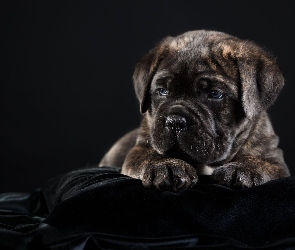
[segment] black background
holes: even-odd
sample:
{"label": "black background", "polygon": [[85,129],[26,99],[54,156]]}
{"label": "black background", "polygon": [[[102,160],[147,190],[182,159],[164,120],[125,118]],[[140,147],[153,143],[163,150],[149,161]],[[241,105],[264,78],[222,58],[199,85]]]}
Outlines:
{"label": "black background", "polygon": [[0,107],[1,111],[0,134],[0,192],[15,191],[29,191],[44,184],[48,179],[71,170],[91,165],[96,165],[113,142],[126,132],[138,126],[141,118],[131,79],[136,62],[163,37],[170,35],[174,36],[190,30],[202,29],[219,30],[244,39],[252,40],[264,47],[274,54],[286,80],[286,84],[276,103],[270,110],[271,117],[275,130],[280,137],[280,147],[285,151],[285,159],[293,173],[295,169],[295,161],[293,157],[294,125],[294,86],[292,82],[295,77],[294,62],[294,33],[295,15],[292,1],[223,1],[173,0],[135,1],[39,1],[17,1],[7,0],[0,3],[1,17],[1,60]]}

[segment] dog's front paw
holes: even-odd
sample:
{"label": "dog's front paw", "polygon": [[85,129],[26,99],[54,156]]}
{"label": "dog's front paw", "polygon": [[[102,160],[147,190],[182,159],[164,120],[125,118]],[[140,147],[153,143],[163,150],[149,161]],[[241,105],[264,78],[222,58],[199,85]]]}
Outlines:
{"label": "dog's front paw", "polygon": [[143,167],[144,172],[142,179],[143,185],[146,187],[154,187],[159,190],[168,190],[175,191],[188,188],[196,183],[198,179],[197,173],[195,169],[190,165],[182,160],[176,159],[163,159],[165,160],[160,160],[150,163]]}
{"label": "dog's front paw", "polygon": [[270,180],[269,176],[262,172],[257,169],[245,166],[241,163],[237,162],[232,162],[219,167],[218,167],[213,171],[212,176],[213,178],[217,183],[230,188],[237,189],[246,188],[260,185]]}

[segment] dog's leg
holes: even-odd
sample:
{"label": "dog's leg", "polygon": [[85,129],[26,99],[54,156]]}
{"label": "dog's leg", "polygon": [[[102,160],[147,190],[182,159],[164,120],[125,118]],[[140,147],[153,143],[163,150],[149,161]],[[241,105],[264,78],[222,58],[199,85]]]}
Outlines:
{"label": "dog's leg", "polygon": [[154,150],[150,147],[142,145],[136,145],[129,153],[123,165],[122,169],[122,173],[137,179],[141,179],[144,186],[147,187],[154,187],[160,190],[171,190],[175,191],[187,188],[193,185],[197,182],[198,178],[197,173],[194,167],[182,160],[174,158],[168,158],[164,156],[160,155]]}
{"label": "dog's leg", "polygon": [[274,161],[268,161],[252,156],[247,156],[236,159],[237,160],[216,168],[213,172],[212,176],[215,181],[219,184],[232,188],[237,189],[256,186],[263,184],[271,180],[289,176],[289,171],[287,167]]}

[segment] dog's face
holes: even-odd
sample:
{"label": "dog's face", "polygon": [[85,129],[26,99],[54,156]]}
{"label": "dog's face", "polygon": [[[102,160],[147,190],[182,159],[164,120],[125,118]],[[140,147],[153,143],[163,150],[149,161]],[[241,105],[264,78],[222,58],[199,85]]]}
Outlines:
{"label": "dog's face", "polygon": [[[234,76],[225,78],[219,72],[206,70],[210,66],[203,63],[194,65],[195,71],[191,70],[190,66],[193,62],[180,60],[170,65],[171,60],[168,58],[160,66],[152,81],[150,89],[150,107],[147,114],[151,129],[151,143],[158,153],[183,159],[190,162],[190,157],[198,162],[205,163],[210,163],[223,160],[227,157],[240,126],[244,125],[243,112],[239,101],[239,92],[235,85],[236,79]],[[202,61],[198,57],[197,61]]]}
{"label": "dog's face", "polygon": [[226,159],[230,158],[244,137],[248,136],[251,129],[251,125],[257,116],[271,105],[277,96],[283,85],[283,78],[272,56],[250,41],[243,41],[223,33],[211,31],[194,31],[185,33],[175,38],[169,37],[165,39],[140,61],[135,71],[134,82],[136,93],[141,105],[141,112],[145,113],[148,124],[152,147],[160,154],[202,164],[210,164],[219,163]]}

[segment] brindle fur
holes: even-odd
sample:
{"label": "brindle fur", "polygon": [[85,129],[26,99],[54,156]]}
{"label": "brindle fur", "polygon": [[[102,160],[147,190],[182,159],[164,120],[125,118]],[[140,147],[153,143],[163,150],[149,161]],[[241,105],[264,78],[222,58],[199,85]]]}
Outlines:
{"label": "brindle fur", "polygon": [[[132,132],[116,143],[102,160],[99,166],[106,165],[122,167],[122,173],[142,180],[144,187],[155,187],[161,190],[178,190],[193,186],[198,180],[198,174],[202,173],[204,167],[209,166],[214,169],[212,176],[218,183],[233,188],[242,188],[256,186],[271,180],[288,176],[289,171],[284,161],[282,152],[278,147],[278,138],[273,129],[266,111],[269,106],[274,102],[284,83],[283,77],[274,59],[271,55],[251,41],[245,41],[221,32],[200,30],[188,32],[176,37],[168,37],[163,40],[142,59],[137,65],[133,78],[136,95],[139,100],[143,118],[140,128]],[[175,115],[184,117],[188,124],[182,129],[176,131],[167,125],[167,118]],[[209,98],[207,93],[211,90],[218,90],[224,94],[224,98],[220,99]],[[159,88],[164,88],[168,90],[168,96],[159,96]]]}

